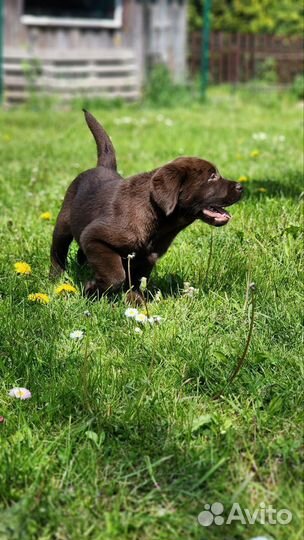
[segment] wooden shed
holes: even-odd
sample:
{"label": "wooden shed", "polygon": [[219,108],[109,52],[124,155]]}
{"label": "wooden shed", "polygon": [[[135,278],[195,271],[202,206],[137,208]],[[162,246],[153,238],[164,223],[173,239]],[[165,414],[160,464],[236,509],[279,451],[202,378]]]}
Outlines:
{"label": "wooden shed", "polygon": [[148,71],[154,63],[166,63],[176,81],[183,81],[186,69],[186,0],[10,0],[4,0],[4,85],[6,98],[11,101],[19,101],[26,97],[29,78],[37,89],[67,97],[75,94],[120,96],[132,99],[138,96]]}

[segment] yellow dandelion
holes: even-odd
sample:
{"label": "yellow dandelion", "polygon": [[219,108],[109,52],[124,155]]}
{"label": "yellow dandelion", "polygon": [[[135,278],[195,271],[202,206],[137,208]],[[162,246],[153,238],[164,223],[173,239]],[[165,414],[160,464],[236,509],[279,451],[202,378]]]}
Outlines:
{"label": "yellow dandelion", "polygon": [[14,268],[16,273],[22,275],[30,275],[32,272],[31,266],[27,263],[23,261],[19,261],[14,264]]}
{"label": "yellow dandelion", "polygon": [[238,182],[243,183],[248,182],[249,180],[249,178],[247,176],[243,175],[241,175],[238,180]]}
{"label": "yellow dandelion", "polygon": [[40,214],[40,219],[48,221],[49,220],[53,217],[52,216],[51,212],[47,211]]}
{"label": "yellow dandelion", "polygon": [[68,293],[77,293],[77,289],[72,285],[67,283],[65,283],[56,287],[55,292],[57,295]]}
{"label": "yellow dandelion", "polygon": [[267,189],[263,187],[259,187],[257,191],[262,193],[266,193],[267,191]]}
{"label": "yellow dandelion", "polygon": [[258,157],[260,155],[260,151],[256,149],[254,150],[252,150],[250,154],[251,157],[254,158]]}
{"label": "yellow dandelion", "polygon": [[28,300],[32,302],[35,302],[43,304],[48,304],[50,301],[50,299],[48,295],[44,293],[32,293],[28,295]]}

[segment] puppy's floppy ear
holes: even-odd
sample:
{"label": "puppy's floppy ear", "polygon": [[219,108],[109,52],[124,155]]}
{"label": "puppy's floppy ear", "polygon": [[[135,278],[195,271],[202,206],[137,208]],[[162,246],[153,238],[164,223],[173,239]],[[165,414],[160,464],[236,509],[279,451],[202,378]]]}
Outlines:
{"label": "puppy's floppy ear", "polygon": [[156,203],[164,212],[168,216],[173,212],[177,204],[182,183],[185,176],[185,172],[183,168],[173,162],[160,168],[151,178],[151,193],[153,198]]}

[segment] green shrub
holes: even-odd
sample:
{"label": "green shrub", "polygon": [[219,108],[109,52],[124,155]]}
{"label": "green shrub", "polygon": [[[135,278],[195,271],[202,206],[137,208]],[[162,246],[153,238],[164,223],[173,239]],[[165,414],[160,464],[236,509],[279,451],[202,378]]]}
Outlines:
{"label": "green shrub", "polygon": [[259,63],[257,67],[256,79],[265,83],[270,84],[275,84],[278,82],[277,65],[276,61],[273,57],[269,57],[264,60],[264,61]]}
{"label": "green shrub", "polygon": [[[302,35],[303,31],[303,10],[302,3],[297,0],[282,0],[279,2],[276,0],[213,0],[211,14],[212,29],[220,31],[252,33],[267,33],[290,36]],[[204,0],[190,0],[189,7],[189,24],[191,30],[199,30],[202,26],[202,16]]]}
{"label": "green shrub", "polygon": [[149,104],[161,107],[169,107],[174,105],[191,103],[193,99],[193,87],[174,83],[174,82],[168,69],[164,64],[157,64],[152,69],[149,75],[144,91],[144,100]]}
{"label": "green shrub", "polygon": [[302,74],[298,74],[294,79],[292,86],[292,92],[296,97],[297,99],[302,100],[304,99],[304,75]]}

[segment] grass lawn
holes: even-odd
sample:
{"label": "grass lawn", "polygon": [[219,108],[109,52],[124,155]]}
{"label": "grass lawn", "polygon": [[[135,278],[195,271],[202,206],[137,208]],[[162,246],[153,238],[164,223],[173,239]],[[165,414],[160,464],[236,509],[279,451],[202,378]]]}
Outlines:
{"label": "grass lawn", "polygon": [[[302,108],[288,97],[258,99],[244,95],[213,92],[208,103],[162,110],[137,106],[91,109],[112,136],[117,152],[120,170],[125,176],[161,165],[180,155],[196,155],[214,161],[226,178],[248,177],[246,198],[230,209],[234,218],[228,226],[217,230],[199,221],[180,234],[151,277],[149,311],[164,318],[160,326],[144,326],[141,334],[134,332],[136,322],[126,319],[124,297],[92,303],[81,295],[80,273],[75,262],[76,246],[72,249],[69,269],[63,281],[77,286],[78,294],[58,295],[48,278],[50,241],[54,222],[67,186],[78,173],[96,164],[95,146],[80,110],[63,111],[18,109],[0,112],[1,190],[0,214],[1,260],[0,303],[0,414],[6,419],[0,426],[0,539],[42,540],[89,539],[157,540],[220,539],[246,540],[261,535],[274,539],[285,540],[301,538],[301,421],[303,357],[303,282],[301,278],[303,235],[300,200],[302,176],[301,131]],[[206,503],[222,502],[226,519],[234,501],[253,512],[263,503],[276,509],[289,509],[294,515],[289,525],[233,522],[229,525],[203,527],[196,519]],[[249,327],[250,305],[247,289],[251,281],[256,282],[256,313],[253,338],[244,368],[218,401],[213,398],[223,387],[244,348]],[[18,385],[32,391],[32,399],[22,401],[8,396],[9,390]],[[29,293],[44,292],[51,297],[47,306],[28,301]],[[32,266],[32,275],[17,275],[13,267],[16,261],[25,261]],[[185,280],[200,291],[192,298],[182,293]],[[85,330],[84,340],[75,341],[69,337],[74,330]],[[51,220],[42,220],[40,213],[52,212]],[[211,242],[213,253],[206,273]],[[162,298],[152,301],[158,290],[162,292]]]}

